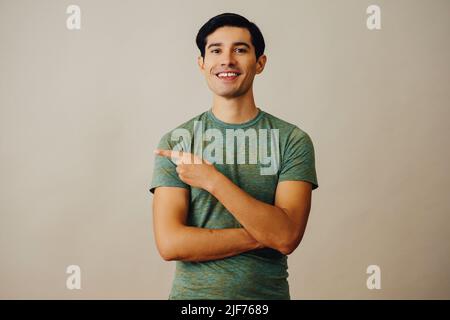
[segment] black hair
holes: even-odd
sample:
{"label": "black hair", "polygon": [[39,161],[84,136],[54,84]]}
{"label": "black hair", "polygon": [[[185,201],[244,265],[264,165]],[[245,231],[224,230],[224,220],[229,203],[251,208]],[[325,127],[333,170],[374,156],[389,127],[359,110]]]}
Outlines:
{"label": "black hair", "polygon": [[205,23],[200,29],[196,37],[196,44],[200,51],[203,58],[205,57],[205,48],[208,35],[209,35],[219,28],[221,27],[228,26],[239,27],[248,29],[251,35],[251,39],[252,43],[255,48],[255,54],[257,60],[264,52],[265,46],[265,42],[262,34],[258,27],[252,22],[240,15],[233,13],[223,13],[212,18]]}

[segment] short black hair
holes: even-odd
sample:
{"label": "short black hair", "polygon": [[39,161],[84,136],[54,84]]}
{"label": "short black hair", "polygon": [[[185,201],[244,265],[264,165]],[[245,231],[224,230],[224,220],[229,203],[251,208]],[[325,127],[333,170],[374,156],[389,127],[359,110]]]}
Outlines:
{"label": "short black hair", "polygon": [[205,57],[205,48],[208,35],[209,35],[219,28],[221,27],[228,26],[239,27],[248,29],[251,35],[251,39],[252,43],[255,48],[255,54],[257,59],[264,53],[265,47],[265,43],[264,38],[259,28],[252,22],[251,22],[246,18],[238,14],[232,13],[223,13],[212,18],[205,23],[200,29],[196,37],[196,44],[200,51],[203,58]]}

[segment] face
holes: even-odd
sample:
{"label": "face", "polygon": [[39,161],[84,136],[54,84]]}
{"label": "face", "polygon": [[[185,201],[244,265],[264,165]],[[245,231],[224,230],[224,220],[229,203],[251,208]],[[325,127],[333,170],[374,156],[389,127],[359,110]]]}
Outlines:
{"label": "face", "polygon": [[235,98],[246,94],[252,87],[254,77],[263,71],[267,56],[263,55],[256,61],[255,49],[251,41],[251,34],[246,28],[232,27],[225,26],[217,29],[207,37],[207,42],[205,48],[205,57],[198,57],[198,63],[201,71],[204,75],[207,81],[208,87],[217,95],[227,98]]}

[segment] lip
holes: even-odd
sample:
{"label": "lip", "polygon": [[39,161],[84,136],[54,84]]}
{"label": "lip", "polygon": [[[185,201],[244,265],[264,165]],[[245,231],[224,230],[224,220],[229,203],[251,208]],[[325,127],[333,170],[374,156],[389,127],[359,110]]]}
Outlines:
{"label": "lip", "polygon": [[[241,74],[239,71],[233,70],[224,70],[226,71],[221,71],[216,73],[215,75],[219,80],[227,83],[236,81],[237,79]],[[217,75],[221,73],[237,73],[237,76],[233,78],[228,79],[226,78],[221,78]]]}

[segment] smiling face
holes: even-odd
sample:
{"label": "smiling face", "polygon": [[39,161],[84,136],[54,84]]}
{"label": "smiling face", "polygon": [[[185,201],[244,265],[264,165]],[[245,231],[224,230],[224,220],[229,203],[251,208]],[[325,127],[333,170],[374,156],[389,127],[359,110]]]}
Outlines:
{"label": "smiling face", "polygon": [[201,71],[204,75],[207,81],[208,86],[216,95],[228,98],[235,98],[246,94],[251,89],[254,77],[263,71],[266,60],[266,56],[262,55],[256,61],[255,49],[251,41],[251,34],[246,28],[232,27],[220,27],[208,36],[205,48],[205,57],[198,57],[198,63]]}

